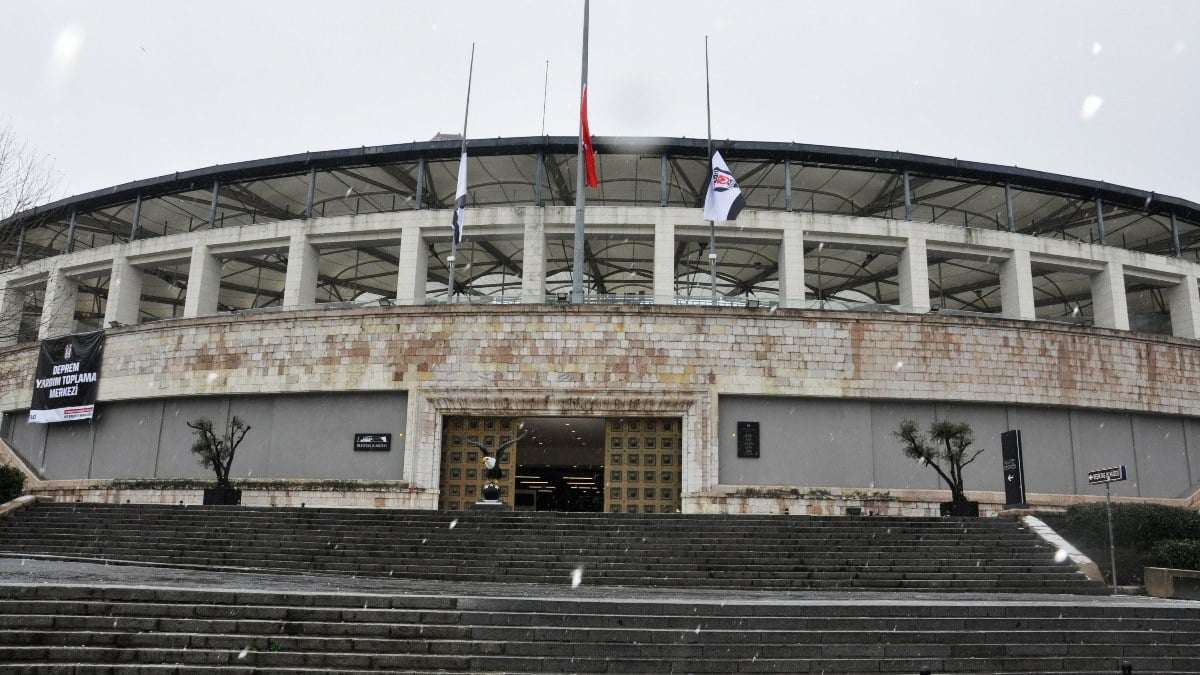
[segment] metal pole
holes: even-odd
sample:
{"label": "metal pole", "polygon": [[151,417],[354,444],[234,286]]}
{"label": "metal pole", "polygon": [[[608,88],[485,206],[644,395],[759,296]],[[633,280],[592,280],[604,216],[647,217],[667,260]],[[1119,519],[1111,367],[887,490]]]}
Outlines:
{"label": "metal pole", "polygon": [[416,182],[415,206],[415,210],[421,210],[423,204],[424,186],[424,182],[426,170],[426,164],[425,157],[421,156],[418,160],[418,173]]}
{"label": "metal pole", "polygon": [[212,229],[215,225],[217,211],[219,190],[219,180],[214,180],[211,199],[209,216],[207,225],[207,229]]}
{"label": "metal pole", "polygon": [[76,227],[76,212],[73,208],[71,215],[64,249],[64,253],[69,253],[73,251],[73,246],[74,234]]}
{"label": "metal pole", "polygon": [[1112,583],[1112,595],[1117,595],[1117,572],[1115,552],[1115,543],[1113,534],[1111,492],[1111,482],[1106,482],[1106,502],[1107,524],[1110,554],[1110,564]]}
{"label": "metal pole", "polygon": [[538,150],[536,157],[535,187],[534,192],[535,206],[543,206],[544,160],[545,162],[544,150]]}
{"label": "metal pole", "polygon": [[[467,131],[471,85],[473,74],[473,63],[476,43],[472,43],[464,118],[462,137],[461,141],[460,162],[466,161]],[[447,298],[449,302],[454,302],[455,294],[455,265],[457,249],[457,234],[452,230],[451,244],[452,244],[451,252],[447,259],[449,268],[448,279]],[[463,228],[466,223],[459,223],[459,229]]]}
{"label": "metal pole", "polygon": [[793,212],[792,179],[790,165],[790,159],[785,159],[784,167],[785,169],[785,211],[789,212]]}
{"label": "metal pole", "polygon": [[313,216],[313,206],[315,197],[316,167],[310,167],[308,178],[305,212],[305,218],[310,220]]}
{"label": "metal pole", "polygon": [[134,212],[129,240],[132,241],[136,240],[140,226],[140,220],[142,204],[142,196],[139,194],[136,199]]}
{"label": "metal pole", "polygon": [[[707,136],[707,159],[709,163],[708,181],[712,182],[713,162],[711,120],[711,103],[708,46],[708,38],[706,34],[705,41],[706,102]],[[711,302],[714,307],[717,303],[717,261],[715,231],[715,222],[709,220],[709,236],[708,253],[710,264],[710,282]]]}
{"label": "metal pole", "polygon": [[907,168],[903,172],[903,183],[905,212],[905,221],[912,221],[912,206],[909,174]]}
{"label": "metal pole", "polygon": [[1099,239],[1100,245],[1106,245],[1106,235],[1102,209],[1102,203],[1099,195],[1095,199],[1095,205]]}
{"label": "metal pole", "polygon": [[668,204],[669,198],[668,169],[668,158],[665,152],[661,154],[660,167],[660,206],[665,208]]}
{"label": "metal pole", "polygon": [[1004,186],[1005,194],[1005,200],[1007,216],[1007,224],[1009,232],[1015,232],[1015,222],[1011,194],[1010,184],[1006,182]]}
{"label": "metal pole", "polygon": [[14,264],[19,265],[21,264],[26,234],[26,225],[22,224],[20,229],[17,247]]}
{"label": "metal pole", "polygon": [[582,45],[580,104],[581,111],[577,144],[577,165],[576,210],[573,250],[572,281],[572,302],[580,305],[583,301],[583,274],[585,239],[584,228],[585,192],[585,176],[582,109],[584,92],[587,85],[588,61],[588,47],[590,0],[585,0]]}
{"label": "metal pole", "polygon": [[1170,221],[1172,242],[1174,254],[1175,257],[1181,257],[1182,255],[1177,222],[1175,214],[1172,212],[1170,215]]}
{"label": "metal pole", "polygon": [[545,137],[545,123],[548,92],[548,80],[549,60],[547,60],[545,67],[543,105],[541,131],[541,135]]}

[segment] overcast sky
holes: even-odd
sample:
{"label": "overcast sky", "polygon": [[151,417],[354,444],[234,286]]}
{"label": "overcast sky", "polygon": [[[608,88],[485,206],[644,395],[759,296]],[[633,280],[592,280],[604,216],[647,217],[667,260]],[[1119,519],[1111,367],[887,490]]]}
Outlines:
{"label": "overcast sky", "polygon": [[[710,37],[713,137],[893,150],[1009,165],[1119,184],[1200,201],[1200,1],[906,1],[874,2],[593,0],[591,9],[590,122],[596,136],[705,136],[704,39]],[[550,64],[545,133],[576,134],[583,0],[265,1],[147,2],[6,0],[0,32],[0,120],[53,159],[64,177],[60,197],[184,170],[302,152],[428,140],[437,132],[461,132],[471,43],[477,43],[468,137],[540,135],[546,62]]]}

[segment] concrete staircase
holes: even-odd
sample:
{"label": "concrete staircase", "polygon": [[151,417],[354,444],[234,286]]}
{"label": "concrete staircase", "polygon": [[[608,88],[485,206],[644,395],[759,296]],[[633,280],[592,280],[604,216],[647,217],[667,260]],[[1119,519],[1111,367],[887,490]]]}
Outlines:
{"label": "concrete staircase", "polygon": [[861,590],[1104,594],[1104,587],[1054,559],[1055,550],[1014,520],[1005,518],[940,519],[926,518],[498,513],[39,503],[0,523],[0,553],[147,564],[384,576],[393,578],[550,584],[564,584],[580,568],[592,585],[755,590]]}
{"label": "concrete staircase", "polygon": [[880,603],[662,600],[329,594],[66,586],[0,586],[0,670],[6,673],[435,673],[920,673],[923,666],[933,673],[1119,673],[1123,660],[1136,665],[1135,673],[1200,673],[1200,611],[1171,605],[1133,610],[1115,605],[1044,602]]}

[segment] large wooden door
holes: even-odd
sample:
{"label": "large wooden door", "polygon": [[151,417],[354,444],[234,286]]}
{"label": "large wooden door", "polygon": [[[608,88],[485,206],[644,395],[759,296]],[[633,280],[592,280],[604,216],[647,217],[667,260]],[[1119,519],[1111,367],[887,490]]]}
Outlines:
{"label": "large wooden door", "polygon": [[[439,510],[465,510],[482,498],[481,489],[487,483],[482,452],[472,444],[463,442],[463,437],[481,443],[493,450],[502,444],[511,440],[517,432],[517,419],[505,417],[447,417],[444,422],[439,505]],[[516,455],[519,443],[507,448],[500,462],[502,476],[497,482],[501,489],[500,500],[512,508],[514,501]]]}
{"label": "large wooden door", "polygon": [[612,513],[675,513],[681,509],[681,421],[677,418],[612,418],[607,420],[605,438],[605,511]]}

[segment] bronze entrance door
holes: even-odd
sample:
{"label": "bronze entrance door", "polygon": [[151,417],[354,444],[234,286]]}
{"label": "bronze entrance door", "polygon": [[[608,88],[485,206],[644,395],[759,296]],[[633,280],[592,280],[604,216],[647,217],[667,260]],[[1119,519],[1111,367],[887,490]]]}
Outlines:
{"label": "bronze entrance door", "polygon": [[606,423],[605,442],[605,496],[604,511],[612,513],[675,513],[681,509],[681,421],[677,418],[609,418]]}
{"label": "bronze entrance door", "polygon": [[[511,440],[518,432],[516,419],[509,417],[460,417],[446,417],[444,424],[439,504],[439,510],[464,510],[482,499],[481,488],[487,481],[482,460],[484,455],[477,447],[461,439],[469,439],[493,449]],[[514,502],[516,456],[520,443],[506,449],[500,463],[501,477],[497,482],[501,489],[500,500],[511,508]]]}

